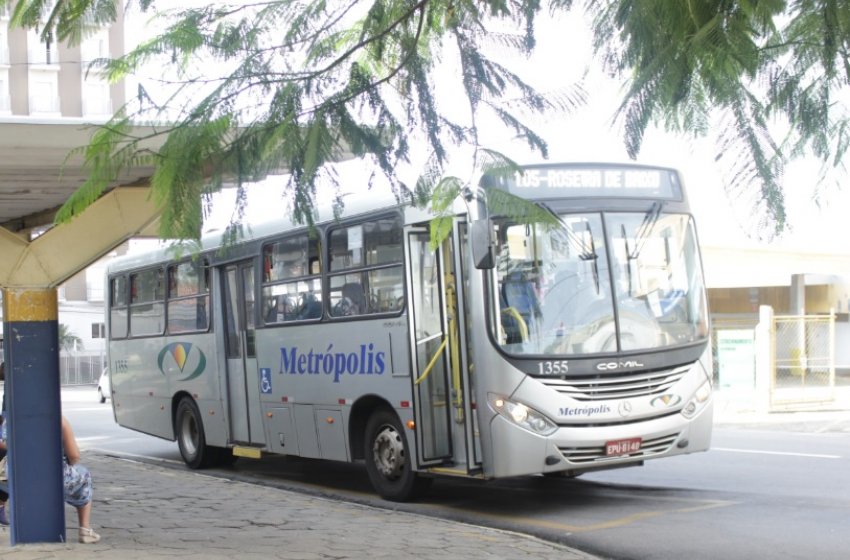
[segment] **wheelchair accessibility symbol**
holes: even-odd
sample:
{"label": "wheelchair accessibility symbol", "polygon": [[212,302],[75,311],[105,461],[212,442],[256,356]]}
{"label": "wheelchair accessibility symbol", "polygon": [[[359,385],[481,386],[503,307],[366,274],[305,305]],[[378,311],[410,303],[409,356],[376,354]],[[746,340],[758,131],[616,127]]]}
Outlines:
{"label": "wheelchair accessibility symbol", "polygon": [[265,394],[269,394],[272,392],[271,375],[271,368],[260,368],[260,383],[261,393]]}

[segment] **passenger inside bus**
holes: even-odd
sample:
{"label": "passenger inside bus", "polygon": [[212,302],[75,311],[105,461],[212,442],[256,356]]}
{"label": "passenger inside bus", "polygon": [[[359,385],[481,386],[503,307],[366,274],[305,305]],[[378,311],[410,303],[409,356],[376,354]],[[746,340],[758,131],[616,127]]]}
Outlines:
{"label": "passenger inside bus", "polygon": [[297,316],[298,320],[314,319],[322,317],[322,305],[320,300],[312,293],[304,293],[302,297],[302,304]]}
{"label": "passenger inside bus", "polygon": [[333,306],[333,316],[353,316],[366,313],[367,309],[366,301],[362,285],[358,283],[347,283],[342,286],[340,300]]}
{"label": "passenger inside bus", "polygon": [[276,304],[266,313],[266,323],[279,323],[294,319],[295,317],[292,304],[288,296],[281,295],[276,297]]}

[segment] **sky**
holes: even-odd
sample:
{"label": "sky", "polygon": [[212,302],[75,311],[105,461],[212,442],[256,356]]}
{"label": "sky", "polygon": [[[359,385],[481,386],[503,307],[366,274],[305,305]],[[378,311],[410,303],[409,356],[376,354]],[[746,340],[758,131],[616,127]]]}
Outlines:
{"label": "sky", "polygon": [[[819,252],[850,253],[850,245],[842,240],[845,209],[850,208],[850,191],[832,188],[827,191],[824,204],[819,206],[812,200],[819,163],[810,161],[798,161],[788,167],[785,179],[787,209],[791,230],[779,239],[766,243],[748,235],[750,210],[745,204],[728,199],[723,188],[722,171],[715,160],[715,146],[710,138],[694,140],[652,128],[647,134],[637,163],[673,167],[682,172],[702,244],[733,247],[766,246]],[[588,102],[571,114],[543,117],[537,123],[549,145],[550,153],[549,162],[629,162],[621,132],[611,123],[620,99],[622,85],[602,73],[598,66],[592,64],[591,38],[588,26],[579,13],[555,18],[540,16],[537,28],[538,46],[531,60],[499,60],[522,69],[523,77],[542,91],[567,87],[587,73]],[[279,212],[284,178],[272,177],[249,189],[248,221],[266,219]],[[540,156],[529,154],[522,143],[518,143],[507,136],[504,129],[482,123],[482,137],[492,139],[489,146],[501,151],[521,163],[536,163],[544,161]],[[229,220],[233,193],[225,192],[216,200],[207,228],[219,228]],[[456,73],[449,66],[443,87],[446,100],[458,98],[451,91]],[[146,28],[130,24],[128,41],[138,40],[131,30]],[[363,168],[357,163],[349,165],[349,172]],[[128,91],[135,92],[135,87],[129,84]]]}

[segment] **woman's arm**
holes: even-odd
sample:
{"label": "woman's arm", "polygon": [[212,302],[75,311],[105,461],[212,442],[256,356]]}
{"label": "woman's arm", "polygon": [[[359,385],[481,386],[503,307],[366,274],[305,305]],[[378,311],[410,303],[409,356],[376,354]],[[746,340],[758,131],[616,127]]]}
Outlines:
{"label": "woman's arm", "polygon": [[74,434],[70,425],[66,418],[63,415],[61,427],[63,449],[69,464],[76,464],[80,459],[81,455]]}

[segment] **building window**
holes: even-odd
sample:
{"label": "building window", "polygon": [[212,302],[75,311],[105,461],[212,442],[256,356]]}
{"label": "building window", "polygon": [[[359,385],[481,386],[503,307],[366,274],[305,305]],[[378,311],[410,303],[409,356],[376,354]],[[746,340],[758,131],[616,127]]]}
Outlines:
{"label": "building window", "polygon": [[38,31],[33,30],[28,31],[28,62],[32,65],[58,65],[59,61],[58,54],[58,47],[54,41],[47,42],[43,42]]}
{"label": "building window", "polygon": [[[7,113],[11,111],[11,107],[9,91],[9,84],[7,72],[6,70],[0,68],[0,113]],[[0,50],[2,50],[2,46],[0,46]]]}
{"label": "building window", "polygon": [[58,92],[58,80],[56,75],[42,75],[47,73],[38,72],[39,75],[31,77],[30,84],[30,113],[60,113],[60,106]]}
{"label": "building window", "polygon": [[91,323],[91,338],[96,339],[101,338],[105,338],[105,323]]}
{"label": "building window", "polygon": [[84,116],[91,116],[95,115],[104,116],[111,116],[113,112],[110,94],[110,88],[108,83],[102,81],[86,80],[83,85],[82,107]]}
{"label": "building window", "polygon": [[109,39],[108,30],[104,29],[83,40],[80,46],[82,59],[84,66],[84,71],[87,71],[86,64],[95,60],[103,58],[109,58],[110,54],[109,49]]}
{"label": "building window", "polygon": [[6,21],[0,21],[0,65],[9,65],[10,62],[8,46],[8,29]]}

